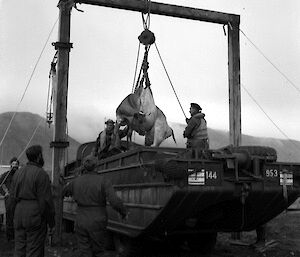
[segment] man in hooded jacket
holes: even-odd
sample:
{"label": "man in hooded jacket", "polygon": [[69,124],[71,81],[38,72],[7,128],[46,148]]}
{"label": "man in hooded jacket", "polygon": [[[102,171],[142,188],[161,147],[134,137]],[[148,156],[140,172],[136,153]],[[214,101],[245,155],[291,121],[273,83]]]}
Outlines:
{"label": "man in hooded jacket", "polygon": [[190,119],[186,119],[187,125],[185,129],[183,134],[184,138],[187,138],[187,148],[189,148],[208,149],[209,147],[208,141],[207,124],[205,118],[205,114],[201,112],[202,108],[196,103],[191,103],[190,110],[191,117]]}
{"label": "man in hooded jacket", "polygon": [[75,229],[79,251],[81,257],[106,256],[105,245],[107,238],[106,228],[107,224],[107,217],[106,202],[108,201],[113,208],[121,214],[122,218],[126,218],[127,212],[120,198],[117,197],[109,180],[94,171],[97,162],[97,158],[93,156],[87,156],[84,160],[83,164],[84,168],[83,174],[79,176],[66,185],[64,189],[64,196],[72,196],[78,205],[75,223]]}

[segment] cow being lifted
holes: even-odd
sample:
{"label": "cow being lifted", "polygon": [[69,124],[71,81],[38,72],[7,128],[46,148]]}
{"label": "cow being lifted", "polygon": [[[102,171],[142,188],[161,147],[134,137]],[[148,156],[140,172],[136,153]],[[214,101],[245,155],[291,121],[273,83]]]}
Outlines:
{"label": "cow being lifted", "polygon": [[116,110],[117,125],[128,125],[129,127],[128,137],[131,142],[132,130],[136,131],[140,135],[145,135],[145,145],[158,147],[164,140],[172,135],[172,136],[176,144],[176,142],[172,128],[167,124],[166,118],[164,114],[155,104],[154,99],[149,85],[144,88],[141,84],[135,91],[134,93],[128,95],[121,103]]}
{"label": "cow being lifted", "polygon": [[[145,135],[145,145],[158,147],[164,140],[172,135],[176,144],[176,142],[172,128],[168,126],[165,115],[163,113],[155,104],[152,92],[150,86],[150,81],[148,75],[148,70],[149,66],[148,61],[148,54],[150,47],[155,41],[155,36],[150,30],[146,29],[139,35],[139,40],[145,47],[144,57],[140,72],[143,71],[142,79],[138,78],[134,93],[128,95],[116,109],[117,126],[124,125],[128,125],[129,129],[127,140],[131,141],[132,131],[136,131],[140,135]],[[143,85],[145,81],[145,88]]]}

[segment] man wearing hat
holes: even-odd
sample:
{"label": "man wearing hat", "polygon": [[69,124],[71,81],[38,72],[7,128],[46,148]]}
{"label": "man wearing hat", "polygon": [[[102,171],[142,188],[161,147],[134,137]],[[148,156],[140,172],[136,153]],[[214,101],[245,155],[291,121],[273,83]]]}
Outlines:
{"label": "man wearing hat", "polygon": [[[102,131],[99,134],[96,141],[95,151],[95,155],[99,157],[99,158],[104,157],[105,157],[111,146],[113,146],[115,137],[115,130],[114,132],[115,127],[115,123],[112,119],[108,119],[105,123],[106,124],[106,128]],[[127,127],[123,130],[119,130],[119,135],[120,139],[126,136],[128,131],[128,127]]]}
{"label": "man wearing hat", "polygon": [[187,138],[187,148],[209,149],[208,141],[207,124],[205,118],[205,114],[201,112],[203,110],[202,109],[199,104],[195,103],[191,103],[190,110],[191,117],[190,119],[186,119],[187,125],[185,129],[183,134],[184,138]]}
{"label": "man wearing hat", "polygon": [[14,238],[13,217],[14,215],[11,207],[9,195],[13,176],[18,169],[19,167],[19,162],[17,158],[13,157],[10,161],[10,170],[9,170],[1,175],[0,180],[0,194],[4,195],[5,199],[6,219],[6,236],[8,241],[13,240]]}
{"label": "man wearing hat", "polygon": [[73,196],[73,198],[76,202],[78,206],[75,224],[75,229],[80,256],[105,256],[106,249],[107,233],[107,213],[106,206],[108,201],[111,207],[115,210],[120,213],[123,220],[127,215],[127,211],[120,198],[116,194],[109,179],[104,176],[99,175],[95,170],[97,163],[97,158],[90,155],[84,158],[83,164],[84,168],[83,175],[77,177],[64,187],[64,196]]}

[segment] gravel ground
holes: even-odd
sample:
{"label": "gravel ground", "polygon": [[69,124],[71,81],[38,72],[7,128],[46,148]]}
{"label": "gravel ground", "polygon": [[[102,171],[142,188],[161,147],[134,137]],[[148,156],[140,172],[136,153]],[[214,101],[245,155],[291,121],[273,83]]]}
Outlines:
{"label": "gravel ground", "polygon": [[[267,244],[270,243],[266,248],[256,249],[250,246],[255,240],[255,232],[243,232],[240,241],[235,241],[231,240],[231,235],[227,233],[219,233],[215,250],[209,257],[293,257],[291,256],[300,257],[300,212],[286,212],[288,213],[283,213],[274,219],[268,224],[267,237]],[[46,257],[79,257],[76,245],[76,240],[73,234],[63,234],[63,247],[52,247],[46,246]],[[190,257],[203,256],[196,253],[189,252],[188,250],[184,250],[177,252],[155,249],[157,250],[144,256],[151,257]],[[5,234],[2,230],[0,233],[0,257],[13,257],[13,242],[6,242]],[[115,256],[115,252],[111,252],[111,256]]]}

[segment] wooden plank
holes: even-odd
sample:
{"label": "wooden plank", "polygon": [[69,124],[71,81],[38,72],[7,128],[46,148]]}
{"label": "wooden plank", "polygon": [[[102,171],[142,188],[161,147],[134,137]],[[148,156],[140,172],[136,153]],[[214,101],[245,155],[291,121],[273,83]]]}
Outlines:
{"label": "wooden plank", "polygon": [[[180,6],[155,2],[151,2],[150,9],[151,7],[151,14],[155,14],[174,17],[208,22],[215,23],[223,24],[234,23],[239,23],[239,15],[225,13],[207,10],[200,9],[189,7]],[[146,1],[142,0],[75,0],[75,2],[80,3],[114,8],[127,10],[148,13],[148,6]]]}
{"label": "wooden plank", "polygon": [[240,81],[240,55],[239,32],[239,24],[231,24],[228,27],[228,67],[229,89],[229,124],[230,140],[230,144],[233,144],[235,146],[239,146],[241,143],[241,104]]}

